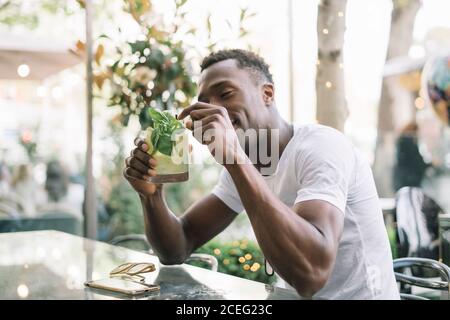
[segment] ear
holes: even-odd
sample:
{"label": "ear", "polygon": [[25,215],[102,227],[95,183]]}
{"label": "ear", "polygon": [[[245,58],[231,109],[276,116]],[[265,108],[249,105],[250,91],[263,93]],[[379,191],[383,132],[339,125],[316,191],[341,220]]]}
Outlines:
{"label": "ear", "polygon": [[272,106],[272,105],[274,101],[274,85],[270,83],[267,83],[263,85],[262,88],[263,99],[266,106]]}

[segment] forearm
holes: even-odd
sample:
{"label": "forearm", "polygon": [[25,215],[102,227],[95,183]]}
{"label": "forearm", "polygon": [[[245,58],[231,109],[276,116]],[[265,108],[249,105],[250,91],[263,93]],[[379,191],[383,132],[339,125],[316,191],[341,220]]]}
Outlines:
{"label": "forearm", "polygon": [[317,228],[297,214],[276,197],[269,188],[261,175],[252,164],[228,165],[227,169],[235,182],[236,187],[250,220],[259,244],[266,257],[271,263],[276,271],[289,283],[293,286],[303,295],[307,295],[318,290],[317,286],[324,282],[320,280],[327,277],[321,272],[327,270],[327,254],[321,254],[330,249],[327,240]]}
{"label": "forearm", "polygon": [[141,202],[143,209],[146,235],[152,249],[164,264],[178,264],[183,262],[190,255],[190,245],[185,233],[182,220],[176,217],[167,206],[164,199],[163,190],[161,188],[152,195],[144,197],[140,196]]}

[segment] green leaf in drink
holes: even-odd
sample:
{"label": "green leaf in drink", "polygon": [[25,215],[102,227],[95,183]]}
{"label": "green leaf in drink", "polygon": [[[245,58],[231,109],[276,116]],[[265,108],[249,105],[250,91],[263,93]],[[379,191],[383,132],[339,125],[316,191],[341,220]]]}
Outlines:
{"label": "green leaf in drink", "polygon": [[151,140],[153,147],[152,153],[158,151],[164,155],[171,156],[176,141],[172,141],[172,137],[175,135],[177,130],[183,129],[183,124],[167,111],[160,111],[154,108],[148,108],[148,114],[152,121]]}
{"label": "green leaf in drink", "polygon": [[171,137],[166,136],[162,136],[158,141],[158,150],[163,154],[170,156],[172,155],[172,151],[174,143],[171,139]]}

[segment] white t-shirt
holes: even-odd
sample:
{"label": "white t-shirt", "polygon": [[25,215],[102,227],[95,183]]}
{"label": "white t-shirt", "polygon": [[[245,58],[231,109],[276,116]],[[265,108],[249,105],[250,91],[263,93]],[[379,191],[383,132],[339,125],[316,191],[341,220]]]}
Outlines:
{"label": "white t-shirt", "polygon": [[[299,202],[315,199],[326,201],[337,207],[344,216],[344,227],[334,267],[326,285],[313,297],[321,299],[399,299],[399,294],[393,271],[392,256],[375,185],[370,167],[363,157],[343,134],[329,127],[318,125],[306,125],[304,126],[294,126],[294,134],[281,156],[274,175],[263,177],[269,187],[280,200],[290,207]],[[218,182],[212,192],[228,206],[238,213],[244,210],[241,200],[229,173],[224,169]]]}

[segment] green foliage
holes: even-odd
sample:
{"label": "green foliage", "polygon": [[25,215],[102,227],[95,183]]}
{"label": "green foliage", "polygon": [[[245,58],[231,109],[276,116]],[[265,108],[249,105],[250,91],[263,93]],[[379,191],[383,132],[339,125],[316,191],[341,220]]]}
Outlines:
{"label": "green foliage", "polygon": [[[264,268],[264,257],[259,247],[256,242],[244,239],[243,240],[223,243],[213,240],[209,242],[197,250],[198,253],[206,253],[214,256],[218,259],[219,265],[218,271],[232,275],[269,284],[275,283],[276,277],[266,275]],[[202,266],[201,264],[192,262],[193,265]]]}
{"label": "green foliage", "polygon": [[37,28],[42,17],[42,13],[55,14],[61,12],[65,15],[71,15],[74,13],[70,8],[68,1],[43,0],[37,1],[6,0],[7,1],[0,1],[0,23],[8,26],[21,25],[31,30]]}
{"label": "green foliage", "polygon": [[108,231],[109,240],[119,235],[123,235],[133,233],[144,233],[144,226],[140,201],[137,194],[123,177],[122,172],[124,164],[124,144],[122,138],[122,134],[123,128],[118,119],[113,119],[107,123],[109,129],[102,143],[109,143],[115,146],[117,149],[102,156],[104,162],[103,173],[103,178],[106,182],[98,186],[97,190],[102,190],[102,199],[105,204],[106,211],[108,212],[109,219],[104,224]]}
{"label": "green foliage", "polygon": [[123,177],[112,189],[107,203],[106,204],[106,208],[111,217],[109,225],[111,229],[111,233],[112,237],[119,235],[123,235],[132,233],[143,234],[144,232],[144,225],[141,207],[139,197],[126,180]]}
{"label": "green foliage", "polygon": [[[151,23],[144,19],[145,15],[151,11],[152,6],[150,1],[135,1],[125,0],[127,10],[139,25],[142,33],[138,40],[125,43],[121,42],[115,43],[112,36],[103,33],[99,40],[98,53],[96,74],[94,79],[99,89],[103,89],[104,80],[109,80],[111,92],[108,97],[108,106],[120,106],[123,126],[127,126],[131,115],[138,116],[142,129],[146,129],[152,122],[148,109],[153,108],[164,110],[170,110],[189,105],[196,92],[196,86],[192,79],[192,69],[191,60],[186,57],[187,48],[185,42],[174,39],[181,38],[179,29],[172,26],[168,27],[162,24]],[[103,53],[103,47],[102,42],[111,44],[115,51],[104,53],[114,58],[104,64],[102,59]],[[176,9],[177,20],[183,22],[184,13],[179,10],[186,1],[176,1]]]}
{"label": "green foliage", "polygon": [[191,164],[189,167],[189,180],[182,183],[171,183],[164,186],[167,204],[175,214],[181,214],[187,210],[189,206],[206,194],[211,191],[217,181],[221,168],[221,166],[217,164],[209,164],[206,163],[202,164]]}
{"label": "green foliage", "polygon": [[172,150],[176,142],[172,140],[172,136],[177,130],[181,130],[183,127],[182,122],[178,120],[168,112],[162,112],[157,110],[151,107],[148,111],[151,120],[150,125],[153,129],[151,137],[151,141],[153,146],[153,152],[158,151],[164,154],[169,156],[172,154]]}
{"label": "green foliage", "polygon": [[398,257],[397,246],[397,240],[396,231],[394,227],[390,226],[385,226],[387,227],[387,231],[390,244],[391,251],[393,258],[394,259],[396,259]]}
{"label": "green foliage", "polygon": [[[249,35],[249,32],[246,26],[246,22],[251,18],[257,15],[255,12],[249,12],[249,8],[240,8],[238,27],[238,33],[236,36],[236,40],[242,39]],[[207,41],[207,45],[208,51],[212,52],[218,50],[217,46],[224,41],[224,39],[218,40],[213,40],[213,30],[211,21],[212,15],[209,13],[206,18]],[[226,19],[225,21],[228,27],[231,32],[233,28],[230,20]],[[247,49],[254,51],[251,45],[247,45]]]}
{"label": "green foliage", "polygon": [[229,243],[221,243],[212,241],[198,250],[198,252],[208,253],[214,255],[219,261],[219,271],[222,272],[257,281],[268,283],[272,283],[275,279],[266,275],[264,271],[264,258],[256,242],[245,240],[236,241]]}

